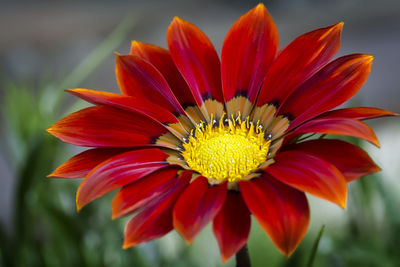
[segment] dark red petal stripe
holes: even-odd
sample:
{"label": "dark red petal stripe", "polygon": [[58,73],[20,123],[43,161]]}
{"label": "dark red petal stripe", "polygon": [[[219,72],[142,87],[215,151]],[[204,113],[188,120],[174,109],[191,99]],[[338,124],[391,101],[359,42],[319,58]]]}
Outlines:
{"label": "dark red petal stripe", "polygon": [[223,262],[226,262],[229,258],[235,254],[247,243],[251,222],[250,213],[241,196],[240,192],[233,191],[229,191],[226,198],[224,205],[213,221],[213,231],[219,245]]}
{"label": "dark red petal stripe", "polygon": [[141,98],[106,92],[87,89],[78,88],[74,89],[70,89],[66,90],[68,92],[80,98],[96,105],[103,105],[123,109],[125,110],[143,114],[161,123],[166,124],[178,123],[179,122],[175,116],[170,112],[166,109],[151,102],[145,99]]}
{"label": "dark red petal stripe", "polygon": [[96,106],[87,108],[71,114],[51,126],[47,131],[58,138],[64,141],[78,146],[101,147],[119,147],[142,146],[152,144],[154,138],[166,133],[167,129],[160,124],[149,118],[140,114],[121,110],[104,106]]}
{"label": "dark red petal stripe", "polygon": [[210,186],[206,178],[202,177],[197,177],[188,187],[179,198],[173,210],[173,223],[174,227],[184,238],[189,243],[191,243],[195,237],[201,230],[205,226],[214,218],[223,206],[227,193],[227,187],[226,182],[220,185]]}
{"label": "dark red petal stripe", "polygon": [[345,177],[342,174],[334,165],[315,156],[302,151],[293,151],[279,152],[274,158],[275,162],[274,164],[265,169],[265,171],[280,181],[299,190],[327,200],[336,204],[343,208],[345,208],[347,196],[347,185]]}
{"label": "dark red petal stripe", "polygon": [[72,178],[80,178],[84,177],[95,167],[106,160],[112,157],[122,153],[127,152],[130,148],[96,148],[94,149],[86,150],[74,156],[67,161],[61,165],[54,171],[47,176],[49,177]]}
{"label": "dark red petal stripe", "polygon": [[163,169],[148,175],[145,179],[141,179],[125,186],[117,193],[113,200],[112,205],[112,217],[117,218],[129,214],[146,205],[152,200],[158,197],[164,193],[169,187],[177,181],[177,173],[179,169],[175,168],[169,168],[167,169]]}
{"label": "dark red petal stripe", "polygon": [[196,105],[195,100],[187,84],[180,73],[173,61],[169,51],[166,49],[153,45],[135,41],[133,41],[132,44],[130,54],[140,57],[149,62],[158,69],[165,78],[170,86],[172,91],[176,97],[183,107],[190,105],[192,106]]}
{"label": "dark red petal stripe", "polygon": [[297,128],[289,135],[296,135],[302,133],[316,133],[338,135],[350,136],[354,137],[361,138],[368,141],[374,145],[378,147],[380,146],[379,142],[373,130],[366,124],[358,120],[342,118],[321,118],[319,119],[314,119],[304,124]]}
{"label": "dark red petal stripe", "polygon": [[237,93],[248,97],[249,100],[254,103],[268,69],[275,56],[278,46],[279,41],[278,32],[272,18],[263,4],[258,5],[240,18],[230,29],[224,41],[221,56],[221,66],[222,82],[224,98],[226,102],[235,97]]}
{"label": "dark red petal stripe", "polygon": [[250,181],[240,182],[239,184],[244,201],[249,209],[280,251],[286,256],[289,256],[296,248],[306,233],[309,223],[309,207],[304,193],[286,185],[265,174],[263,178],[255,178]]}
{"label": "dark red petal stripe", "polygon": [[268,103],[272,103],[278,106],[283,103],[290,94],[328,62],[337,52],[340,46],[340,40],[343,23],[339,23],[334,25],[309,32],[298,37],[279,53],[272,65],[268,73],[264,82],[257,101],[257,106],[261,106]]}
{"label": "dark red petal stripe", "polygon": [[369,174],[379,171],[380,169],[373,161],[365,151],[358,147],[349,143],[340,140],[330,139],[317,139],[303,142],[292,145],[286,146],[285,149],[290,150],[303,151],[301,152],[309,153],[333,164],[344,176],[348,183],[363,176]]}
{"label": "dark red petal stripe", "polygon": [[324,113],[317,117],[320,118],[346,118],[360,120],[374,119],[377,118],[389,116],[398,116],[399,114],[378,108],[368,107],[355,107],[351,108],[346,108],[329,111]]}
{"label": "dark red petal stripe", "polygon": [[161,73],[151,64],[145,60],[137,56],[127,55],[122,56],[118,55],[116,57],[116,74],[118,83],[121,90],[124,94],[133,96],[149,100],[160,106],[164,107],[174,113],[183,114],[184,112],[178,101],[171,90],[167,82]]}
{"label": "dark red petal stripe", "polygon": [[203,100],[211,98],[223,102],[221,83],[220,66],[219,56],[207,36],[198,28],[194,25],[175,16],[167,31],[167,41],[170,52],[173,59],[180,72],[183,76],[190,88],[198,106],[202,106]]}
{"label": "dark red petal stripe", "polygon": [[96,167],[90,172],[80,185],[78,189],[76,199],[77,209],[80,210],[83,206],[109,192],[118,188],[134,182],[141,178],[169,165],[166,161],[168,155],[159,149],[154,148],[127,152],[109,159]]}
{"label": "dark red petal stripe", "polygon": [[179,179],[161,196],[149,206],[134,217],[129,221],[125,229],[125,235],[123,247],[125,249],[129,247],[161,237],[173,229],[172,220],[172,214],[173,206],[179,196],[189,183],[191,176],[185,175]]}
{"label": "dark red petal stripe", "polygon": [[370,71],[373,57],[369,55],[358,54],[354,54],[341,57],[330,63],[318,72],[295,91],[290,96],[283,104],[279,110],[279,114],[286,115],[293,119],[289,127],[289,130],[314,117],[343,103],[356,94],[366,80]]}

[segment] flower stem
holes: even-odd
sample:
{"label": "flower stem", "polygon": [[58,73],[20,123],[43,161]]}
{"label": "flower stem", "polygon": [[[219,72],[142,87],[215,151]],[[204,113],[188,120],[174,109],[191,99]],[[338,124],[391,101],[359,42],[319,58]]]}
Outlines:
{"label": "flower stem", "polygon": [[237,252],[235,256],[236,258],[236,267],[251,267],[251,265],[248,251],[247,244],[246,244]]}

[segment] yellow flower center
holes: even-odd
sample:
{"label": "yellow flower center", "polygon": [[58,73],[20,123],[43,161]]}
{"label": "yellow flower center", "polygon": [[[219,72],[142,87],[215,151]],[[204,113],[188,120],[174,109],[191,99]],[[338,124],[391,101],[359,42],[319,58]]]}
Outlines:
{"label": "yellow flower center", "polygon": [[242,180],[252,172],[256,170],[260,164],[266,161],[271,140],[269,135],[265,139],[265,132],[259,123],[255,125],[249,121],[249,117],[242,121],[239,114],[236,120],[233,118],[224,118],[225,113],[218,122],[211,117],[211,121],[209,124],[201,123],[197,125],[195,129],[191,131],[190,136],[183,144],[184,151],[182,151],[182,155],[190,168],[198,172],[212,183],[220,183],[225,181],[234,182]]}

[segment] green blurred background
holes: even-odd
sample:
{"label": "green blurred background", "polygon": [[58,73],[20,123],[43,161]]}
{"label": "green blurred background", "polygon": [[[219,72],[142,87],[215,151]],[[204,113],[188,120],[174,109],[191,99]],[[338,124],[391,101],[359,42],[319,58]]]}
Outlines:
{"label": "green blurred background", "polygon": [[[2,1],[0,11],[0,97],[1,101],[0,178],[0,266],[201,266],[222,266],[217,245],[209,226],[201,233],[192,246],[187,246],[175,231],[158,240],[122,251],[123,229],[128,218],[112,221],[110,207],[113,193],[87,206],[78,214],[75,208],[75,193],[80,181],[45,178],[56,166],[81,150],[62,143],[45,132],[46,128],[69,112],[82,108],[85,104],[64,93],[64,89],[78,87],[117,92],[114,70],[114,52],[128,53],[131,39],[165,46],[165,31],[173,16],[177,15],[197,25],[207,33],[219,51],[226,32],[238,17],[256,5],[259,1],[150,1]],[[383,171],[351,183],[347,209],[343,210],[325,201],[309,197],[312,215],[310,228],[304,240],[289,260],[279,254],[267,236],[254,220],[249,243],[250,254],[253,266],[306,266],[315,240],[322,225],[327,225],[317,251],[314,266],[400,266],[400,186],[399,182],[400,166],[400,124],[397,118],[388,118],[371,122],[383,147],[378,149],[364,142],[349,139],[367,150]],[[275,20],[280,33],[281,47],[302,33],[341,21],[345,22],[342,45],[339,55],[356,52],[374,54],[375,60],[370,78],[350,105],[376,106],[400,113],[399,69],[400,55],[400,1],[346,0],[277,0],[264,2]],[[234,266],[234,260],[230,260],[225,266]]]}

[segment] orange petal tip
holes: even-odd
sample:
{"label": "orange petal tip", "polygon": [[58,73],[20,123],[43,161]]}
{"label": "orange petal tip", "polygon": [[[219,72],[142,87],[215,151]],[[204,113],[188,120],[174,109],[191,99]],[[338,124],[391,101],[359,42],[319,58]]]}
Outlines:
{"label": "orange petal tip", "polygon": [[380,148],[381,147],[379,142],[377,138],[373,143],[377,148]]}
{"label": "orange petal tip", "polygon": [[364,56],[366,61],[371,62],[374,60],[374,56],[372,55],[365,54]]}
{"label": "orange petal tip", "polygon": [[111,219],[114,220],[120,217],[121,216],[117,216],[116,212],[113,210],[112,209]]}
{"label": "orange petal tip", "polygon": [[79,200],[79,188],[76,196],[76,208],[77,212],[80,212],[82,209],[84,205],[81,204]]}
{"label": "orange petal tip", "polygon": [[253,9],[257,10],[266,9],[265,5],[262,3],[261,3],[257,4],[257,6]]}
{"label": "orange petal tip", "polygon": [[362,54],[359,56],[359,60],[363,62],[362,63],[367,65],[371,65],[373,60],[374,60],[374,56],[372,55],[366,54]]}
{"label": "orange petal tip", "polygon": [[52,135],[54,135],[55,131],[52,127],[50,127],[46,129],[46,133],[47,132]]}
{"label": "orange petal tip", "polygon": [[339,22],[335,24],[332,25],[329,30],[328,33],[337,32],[341,33],[344,25],[344,22],[342,21],[340,22]]}
{"label": "orange petal tip", "polygon": [[141,42],[136,40],[132,40],[131,43],[131,47],[138,47],[142,44],[144,43]]}
{"label": "orange petal tip", "polygon": [[129,242],[124,242],[122,246],[122,250],[123,248],[124,250],[128,249],[136,244],[137,243],[131,242],[127,243]]}
{"label": "orange petal tip", "polygon": [[183,23],[184,21],[184,20],[177,16],[174,16],[171,24],[174,23]]}
{"label": "orange petal tip", "polygon": [[[185,241],[187,245],[192,245],[194,238],[195,237],[188,238],[190,237],[185,237],[182,233],[178,231],[178,233],[182,236]],[[175,229],[176,231],[176,228]]]}
{"label": "orange petal tip", "polygon": [[343,27],[344,26],[344,22],[342,21],[338,22],[338,23],[334,25],[334,27],[341,30]]}
{"label": "orange petal tip", "polygon": [[77,88],[68,88],[70,89],[66,89],[63,91],[67,92],[71,93],[69,92],[74,92],[83,90],[85,89]]}
{"label": "orange petal tip", "polygon": [[58,176],[54,173],[56,172],[53,172],[49,174],[45,177],[48,178],[53,178]]}
{"label": "orange petal tip", "polygon": [[339,205],[344,211],[346,209],[347,203],[347,197],[343,199],[339,204]]}

